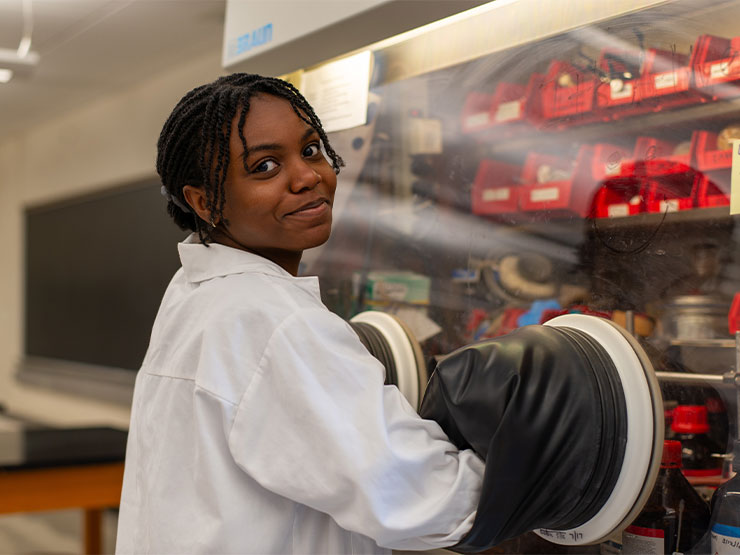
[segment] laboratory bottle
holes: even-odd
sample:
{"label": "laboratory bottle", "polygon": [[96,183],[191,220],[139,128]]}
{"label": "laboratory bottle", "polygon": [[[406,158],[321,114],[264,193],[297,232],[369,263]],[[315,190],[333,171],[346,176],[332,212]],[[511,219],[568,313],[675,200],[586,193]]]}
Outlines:
{"label": "laboratory bottle", "polygon": [[740,441],[735,441],[733,449],[733,469],[736,473],[733,477],[718,488],[712,498],[711,550],[712,554],[740,554],[740,476],[737,472],[740,468]]}
{"label": "laboratory bottle", "polygon": [[646,555],[684,553],[698,546],[708,530],[710,518],[709,506],[697,493],[681,472],[682,455],[680,442],[668,439],[664,444],[660,470],[654,487],[642,511],[637,517],[622,533],[622,553]]}

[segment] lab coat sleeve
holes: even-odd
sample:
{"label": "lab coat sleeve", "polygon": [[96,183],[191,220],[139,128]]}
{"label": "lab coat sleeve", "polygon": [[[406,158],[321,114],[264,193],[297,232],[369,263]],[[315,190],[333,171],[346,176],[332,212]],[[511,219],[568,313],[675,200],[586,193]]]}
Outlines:
{"label": "lab coat sleeve", "polygon": [[229,445],[237,464],[264,488],[329,515],[343,528],[372,538],[380,546],[395,549],[425,549],[451,546],[471,528],[480,493],[484,464],[471,450],[458,451],[435,421],[421,419],[395,386],[384,386],[384,368],[366,350],[348,324],[330,312],[316,308],[299,310],[282,323],[268,342],[258,368],[239,405],[229,437]]}

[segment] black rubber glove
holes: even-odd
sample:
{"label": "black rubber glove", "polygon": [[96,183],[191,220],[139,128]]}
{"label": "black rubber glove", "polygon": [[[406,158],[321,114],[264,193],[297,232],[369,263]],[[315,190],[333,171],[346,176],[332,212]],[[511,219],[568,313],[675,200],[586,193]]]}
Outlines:
{"label": "black rubber glove", "polygon": [[626,442],[626,412],[621,385],[612,362],[604,350],[590,338],[578,330],[528,325],[505,336],[466,347],[454,352],[438,363],[426,390],[420,410],[421,417],[436,420],[459,448],[471,448],[486,461],[482,493],[473,527],[460,543],[450,549],[463,552],[481,551],[528,531],[539,528],[569,529],[584,523],[598,511],[612,490],[620,469]]}

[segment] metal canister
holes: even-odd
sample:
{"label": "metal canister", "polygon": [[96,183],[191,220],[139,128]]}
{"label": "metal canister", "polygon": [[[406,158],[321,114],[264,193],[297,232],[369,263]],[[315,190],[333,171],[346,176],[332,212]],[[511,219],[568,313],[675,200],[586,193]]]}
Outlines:
{"label": "metal canister", "polygon": [[730,302],[715,295],[685,295],[674,298],[667,306],[663,318],[663,325],[666,335],[673,339],[687,340],[727,338],[729,336],[727,320]]}

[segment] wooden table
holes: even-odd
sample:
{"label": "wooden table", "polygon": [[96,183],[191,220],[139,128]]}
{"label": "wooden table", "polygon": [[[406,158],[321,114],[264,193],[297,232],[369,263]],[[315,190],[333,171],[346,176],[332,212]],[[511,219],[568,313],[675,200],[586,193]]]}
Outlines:
{"label": "wooden table", "polygon": [[124,466],[123,462],[117,462],[31,469],[0,469],[0,514],[5,513],[27,512],[81,508],[84,512],[84,546],[86,554],[98,554],[102,552],[102,515],[105,508],[118,507],[120,500]]}

